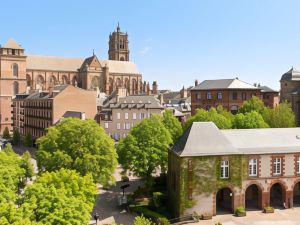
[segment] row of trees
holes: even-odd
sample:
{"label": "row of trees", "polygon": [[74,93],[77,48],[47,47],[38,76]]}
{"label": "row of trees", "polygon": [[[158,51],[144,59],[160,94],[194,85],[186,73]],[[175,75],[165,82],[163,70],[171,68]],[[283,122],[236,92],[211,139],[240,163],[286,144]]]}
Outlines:
{"label": "row of trees", "polygon": [[22,141],[23,145],[27,147],[31,147],[33,143],[32,142],[32,136],[29,134],[25,135],[24,139],[22,140],[21,140],[21,136],[18,130],[14,130],[12,136],[12,138],[10,132],[8,128],[9,127],[5,127],[4,131],[3,132],[2,137],[6,139],[11,139],[13,145],[19,145],[21,142]]}
{"label": "row of trees", "polygon": [[228,129],[232,128],[237,129],[265,128],[295,127],[296,126],[294,114],[289,103],[287,102],[280,103],[279,105],[272,109],[265,106],[263,102],[258,98],[254,96],[249,100],[245,102],[236,115],[233,115],[229,112],[225,110],[220,106],[216,109],[212,108],[208,111],[201,109],[197,110],[194,116],[189,118],[184,126],[185,129],[189,127],[193,122],[202,121],[211,121],[215,123],[218,128],[223,129]]}

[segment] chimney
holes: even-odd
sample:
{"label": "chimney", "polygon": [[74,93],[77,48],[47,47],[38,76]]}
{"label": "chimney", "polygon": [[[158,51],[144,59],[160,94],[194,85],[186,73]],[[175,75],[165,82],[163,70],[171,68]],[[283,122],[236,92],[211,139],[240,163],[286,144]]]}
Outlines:
{"label": "chimney", "polygon": [[153,95],[157,95],[158,93],[158,88],[157,81],[153,81],[152,87],[152,91]]}
{"label": "chimney", "polygon": [[195,86],[198,86],[199,83],[197,79],[195,81]]}
{"label": "chimney", "polygon": [[148,81],[146,88],[146,91],[147,95],[150,95],[150,86]]}
{"label": "chimney", "polygon": [[160,94],[159,97],[160,104],[163,105],[164,103],[163,94]]}
{"label": "chimney", "polygon": [[187,94],[188,96],[187,89],[185,89],[184,85],[183,87],[180,91],[180,97],[183,98],[187,98],[188,97]]}

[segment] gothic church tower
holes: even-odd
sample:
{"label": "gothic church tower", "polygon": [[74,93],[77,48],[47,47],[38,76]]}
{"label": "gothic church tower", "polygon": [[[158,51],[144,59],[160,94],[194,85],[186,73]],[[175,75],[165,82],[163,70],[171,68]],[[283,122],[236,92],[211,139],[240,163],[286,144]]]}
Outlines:
{"label": "gothic church tower", "polygon": [[129,51],[130,53],[128,46],[129,41],[128,40],[128,34],[123,32],[121,32],[120,27],[118,22],[117,30],[110,34],[109,39],[109,49],[108,53],[109,57],[109,60],[125,61],[129,61]]}

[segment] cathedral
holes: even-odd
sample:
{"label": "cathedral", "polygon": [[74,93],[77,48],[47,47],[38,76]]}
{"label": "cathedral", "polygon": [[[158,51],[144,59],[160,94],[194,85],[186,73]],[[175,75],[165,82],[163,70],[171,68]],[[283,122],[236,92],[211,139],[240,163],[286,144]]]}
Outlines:
{"label": "cathedral", "polygon": [[0,132],[2,133],[6,126],[11,130],[12,126],[11,100],[17,94],[32,90],[48,90],[56,85],[63,84],[71,84],[77,87],[88,90],[97,90],[109,95],[120,87],[126,88],[128,95],[136,95],[145,93],[149,93],[149,85],[142,81],[142,76],[133,62],[129,61],[129,48],[128,33],[122,32],[118,24],[116,30],[109,35],[109,41],[108,60],[99,60],[95,54],[87,58],[73,58],[50,56],[30,55],[26,55],[24,48],[11,38],[5,45],[0,46]]}

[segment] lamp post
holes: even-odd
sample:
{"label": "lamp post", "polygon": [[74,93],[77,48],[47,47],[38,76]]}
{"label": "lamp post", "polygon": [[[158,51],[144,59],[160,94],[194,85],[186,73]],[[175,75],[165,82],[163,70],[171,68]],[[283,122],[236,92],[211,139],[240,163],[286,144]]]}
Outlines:
{"label": "lamp post", "polygon": [[96,221],[96,225],[98,224],[99,214],[96,212],[94,216],[94,218]]}

